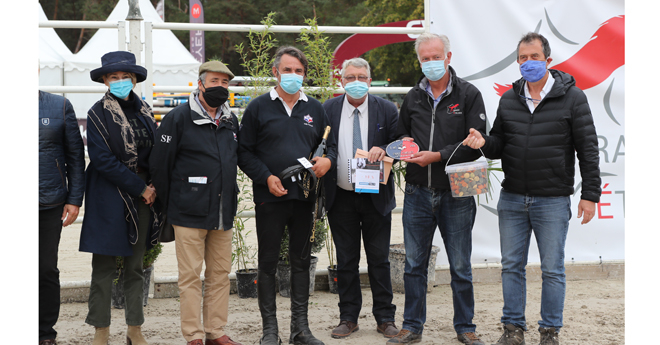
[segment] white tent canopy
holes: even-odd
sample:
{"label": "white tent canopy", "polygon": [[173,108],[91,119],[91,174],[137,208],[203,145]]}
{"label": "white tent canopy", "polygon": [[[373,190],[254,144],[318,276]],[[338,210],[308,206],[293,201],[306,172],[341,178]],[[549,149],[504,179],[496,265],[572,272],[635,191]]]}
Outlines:
{"label": "white tent canopy", "polygon": [[[40,71],[39,82],[40,86],[60,85],[64,85],[64,62],[72,57],[72,53],[66,46],[53,28],[39,28],[39,67]],[[48,19],[41,5],[39,5],[39,21],[47,21]]]}
{"label": "white tent canopy", "polygon": [[[149,71],[153,77],[153,83],[160,86],[187,86],[196,81],[200,63],[196,60],[170,30],[153,30],[153,69]],[[65,85],[72,86],[99,86],[99,84],[90,80],[90,71],[101,66],[101,58],[105,53],[118,50],[118,31],[114,29],[99,29],[80,51],[65,62]],[[78,118],[85,118],[87,112],[96,101],[100,99],[101,95],[96,93],[72,93],[67,95],[74,107]],[[163,22],[153,6],[148,0],[140,0],[139,4],[143,22]],[[128,0],[120,0],[107,19],[108,22],[125,21],[129,9]],[[144,43],[144,25],[141,27],[141,39]],[[145,58],[143,50],[140,61],[143,66]],[[126,42],[128,42],[128,30],[126,30]]]}

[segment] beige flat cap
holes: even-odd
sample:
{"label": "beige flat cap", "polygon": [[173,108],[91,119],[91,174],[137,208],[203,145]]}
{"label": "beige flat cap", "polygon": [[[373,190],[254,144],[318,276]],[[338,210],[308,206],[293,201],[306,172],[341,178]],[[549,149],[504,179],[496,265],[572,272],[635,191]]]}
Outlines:
{"label": "beige flat cap", "polygon": [[200,75],[205,72],[212,72],[223,73],[228,75],[230,80],[234,78],[234,74],[230,71],[226,65],[219,61],[207,61],[200,66],[198,75]]}

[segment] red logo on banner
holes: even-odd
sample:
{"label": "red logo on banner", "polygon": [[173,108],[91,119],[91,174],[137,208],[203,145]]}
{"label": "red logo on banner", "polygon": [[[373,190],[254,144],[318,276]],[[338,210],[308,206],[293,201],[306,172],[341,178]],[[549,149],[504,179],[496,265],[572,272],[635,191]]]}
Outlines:
{"label": "red logo on banner", "polygon": [[191,14],[193,17],[194,18],[199,18],[199,17],[201,14],[201,8],[199,4],[194,4],[191,9]]}

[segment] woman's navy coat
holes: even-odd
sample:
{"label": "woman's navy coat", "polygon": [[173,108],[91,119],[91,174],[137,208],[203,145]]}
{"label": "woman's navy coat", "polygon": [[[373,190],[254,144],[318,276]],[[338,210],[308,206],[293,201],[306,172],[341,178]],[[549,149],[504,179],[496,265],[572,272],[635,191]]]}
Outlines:
{"label": "woman's navy coat", "polygon": [[[139,202],[143,202],[139,199],[146,186],[145,182],[136,174],[130,171],[110,150],[99,131],[88,119],[87,134],[88,153],[90,160],[85,174],[86,178],[85,209],[79,248],[80,251],[113,256],[129,256],[133,254],[132,246],[129,241],[127,216],[128,211],[118,189],[125,191]],[[156,127],[153,122],[138,116],[150,133],[154,142]],[[98,114],[103,113],[103,103],[99,100],[90,110]],[[124,140],[120,137],[111,139]],[[151,245],[147,243],[147,249]]]}

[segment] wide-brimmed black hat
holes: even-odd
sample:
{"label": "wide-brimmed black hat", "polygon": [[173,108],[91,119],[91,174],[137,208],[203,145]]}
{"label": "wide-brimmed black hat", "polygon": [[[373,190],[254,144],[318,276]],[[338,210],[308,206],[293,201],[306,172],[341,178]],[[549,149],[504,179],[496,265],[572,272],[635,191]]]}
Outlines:
{"label": "wide-brimmed black hat", "polygon": [[127,51],[116,51],[107,53],[101,57],[102,66],[91,71],[90,74],[91,79],[96,82],[103,83],[102,77],[106,74],[119,71],[136,74],[137,84],[145,80],[147,75],[147,71],[146,68],[136,64],[135,54]]}

